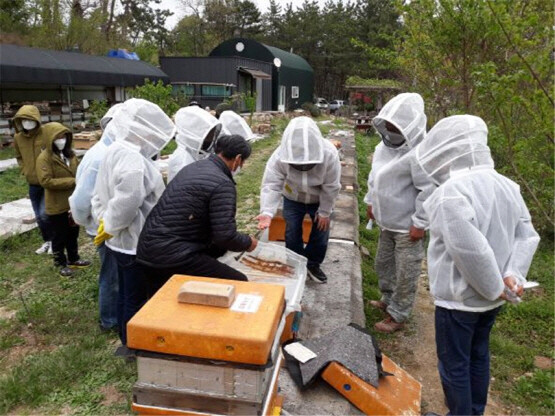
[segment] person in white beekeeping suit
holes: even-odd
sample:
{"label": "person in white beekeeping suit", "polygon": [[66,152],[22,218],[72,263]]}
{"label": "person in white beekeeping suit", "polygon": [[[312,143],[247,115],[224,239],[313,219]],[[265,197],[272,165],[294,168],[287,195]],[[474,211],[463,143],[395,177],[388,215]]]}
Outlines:
{"label": "person in white beekeeping suit", "polygon": [[[291,121],[284,132],[280,146],[274,152],[267,163],[263,179],[260,200],[260,214],[257,218],[259,230],[269,228],[273,216],[283,199],[283,216],[286,223],[286,247],[308,259],[307,267],[309,276],[316,282],[327,283],[327,277],[320,267],[325,257],[329,238],[330,216],[341,187],[340,183],[341,167],[337,150],[329,141],[324,139],[316,123],[308,117],[298,117]],[[303,221],[306,214],[312,219],[313,223],[308,243],[305,248],[303,241]]]}
{"label": "person in white beekeeping suit", "polygon": [[220,133],[221,127],[221,123],[207,111],[197,106],[189,106],[179,109],[175,115],[175,122],[177,130],[176,143],[177,141],[177,148],[169,158],[168,167],[168,183],[175,177],[180,170],[191,163],[201,159],[211,153],[216,139]]}
{"label": "person in white beekeeping suit", "polygon": [[[100,141],[87,151],[77,169],[76,178],[76,187],[69,199],[70,207],[73,219],[77,224],[82,225],[89,236],[95,238],[98,226],[92,215],[92,206],[91,202],[93,195],[99,166],[107,153],[109,147],[114,141],[117,136],[110,122],[123,107],[123,103],[113,105],[100,120],[100,125],[103,131]],[[102,332],[118,328],[117,319],[118,274],[116,260],[108,254],[105,245],[101,244],[97,249],[100,257],[99,288],[99,312],[100,320],[99,325]]]}
{"label": "person in white beekeeping suit", "polygon": [[368,221],[375,221],[380,229],[380,233],[375,261],[375,268],[378,276],[381,300],[371,300],[371,305],[386,312],[386,318],[373,326],[377,331],[389,333],[402,329],[412,310],[416,294],[424,251],[423,239],[427,225],[422,204],[435,188],[433,184],[420,169],[415,162],[414,155],[415,148],[426,136],[426,118],[423,99],[418,93],[402,93],[391,99],[373,120],[373,126],[382,139],[375,150],[368,180],[368,191],[364,199],[367,206]]}
{"label": "person in white beekeeping suit", "polygon": [[253,139],[254,135],[251,129],[243,117],[231,110],[228,110],[221,113],[219,120],[226,131],[226,134],[238,135],[244,138],[245,140],[250,141]]}
{"label": "person in white beekeeping suit", "polygon": [[175,135],[176,129],[172,121],[157,105],[142,99],[134,99],[125,102],[125,106],[110,123],[116,136],[106,156],[100,165],[92,201],[92,213],[99,226],[95,240],[97,247],[104,242],[110,254],[116,258],[119,280],[118,323],[120,327],[120,336],[123,346],[117,353],[124,355],[128,352],[126,348],[126,324],[145,302],[146,298],[141,267],[135,262],[137,242],[147,216],[165,189],[163,178],[152,159],[162,150]]}
{"label": "person in white beekeeping suit", "polygon": [[505,300],[518,302],[523,292],[527,274],[540,238],[533,227],[530,215],[517,184],[495,171],[487,141],[488,128],[481,118],[469,115],[458,115],[443,119],[434,126],[416,152],[416,159],[426,173],[439,186],[424,204],[430,225],[430,239],[428,251],[428,271],[431,291],[435,305],[435,324],[438,366],[449,414],[458,415],[483,415],[486,406],[489,381],[489,335],[501,306]]}

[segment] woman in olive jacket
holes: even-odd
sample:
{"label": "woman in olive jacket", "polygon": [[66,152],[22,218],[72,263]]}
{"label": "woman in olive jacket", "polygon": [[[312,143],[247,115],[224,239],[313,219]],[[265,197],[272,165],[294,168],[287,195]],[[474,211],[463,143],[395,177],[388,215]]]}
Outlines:
{"label": "woman in olive jacket", "polygon": [[89,266],[90,262],[80,259],[78,253],[78,242],[79,226],[74,223],[71,217],[68,199],[75,187],[75,178],[78,162],[72,148],[72,135],[68,128],[59,123],[54,122],[43,125],[44,143],[45,147],[37,159],[36,171],[40,184],[45,190],[45,209],[50,221],[52,230],[52,247],[54,254],[54,265],[60,268],[60,275],[65,276],[73,276],[73,268],[81,268]]}

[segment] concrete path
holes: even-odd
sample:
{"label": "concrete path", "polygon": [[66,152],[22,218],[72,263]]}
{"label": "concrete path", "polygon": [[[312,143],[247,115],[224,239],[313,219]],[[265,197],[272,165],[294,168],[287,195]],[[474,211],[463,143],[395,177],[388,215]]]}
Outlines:
{"label": "concrete path", "polygon": [[[333,216],[328,251],[322,268],[328,276],[328,284],[323,284],[307,281],[302,301],[303,315],[299,335],[302,340],[320,336],[338,327],[344,326],[352,322],[365,326],[365,319],[362,292],[361,260],[358,245],[358,205],[356,196],[357,180],[356,152],[353,131],[331,131],[328,138],[340,140],[343,147],[342,174],[342,189]],[[308,390],[300,391],[290,377],[286,368],[281,368],[279,386],[281,393],[285,397],[283,408],[287,413],[297,415],[344,415],[351,414],[360,415],[361,413],[336,391],[320,378]]]}
{"label": "concrete path", "polygon": [[7,170],[18,166],[16,158],[12,158],[10,159],[0,160],[0,172],[3,172]]}
{"label": "concrete path", "polygon": [[0,205],[0,240],[18,234],[31,230],[37,226],[30,199],[25,198]]}

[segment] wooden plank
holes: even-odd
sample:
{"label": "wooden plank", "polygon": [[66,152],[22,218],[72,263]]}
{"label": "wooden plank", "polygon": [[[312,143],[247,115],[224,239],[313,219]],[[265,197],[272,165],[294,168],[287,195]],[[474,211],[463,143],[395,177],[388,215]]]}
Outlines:
{"label": "wooden plank", "polygon": [[180,410],[189,410],[198,411],[211,414],[234,415],[257,415],[262,409],[262,403],[256,403],[227,399],[215,399],[209,396],[196,395],[185,393],[177,389],[154,387],[139,383],[136,383],[133,388],[133,402],[140,405],[164,407]]}

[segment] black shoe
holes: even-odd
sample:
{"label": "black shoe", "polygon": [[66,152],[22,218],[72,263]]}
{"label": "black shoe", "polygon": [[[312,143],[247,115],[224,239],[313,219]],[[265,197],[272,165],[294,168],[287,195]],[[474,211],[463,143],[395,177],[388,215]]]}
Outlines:
{"label": "black shoe", "polygon": [[91,263],[90,261],[82,260],[76,260],[78,261],[68,263],[68,267],[72,268],[73,269],[79,269],[88,267],[92,264]]}
{"label": "black shoe", "polygon": [[322,271],[318,264],[317,266],[311,266],[307,267],[308,275],[313,281],[320,283],[327,283],[327,278],[326,274]]}
{"label": "black shoe", "polygon": [[131,362],[135,361],[136,357],[135,350],[129,348],[125,345],[122,345],[118,347],[114,353],[114,356],[124,358],[127,362]]}
{"label": "black shoe", "polygon": [[61,268],[59,272],[61,276],[68,277],[72,277],[74,273],[72,269],[66,266],[65,266]]}
{"label": "black shoe", "polygon": [[104,327],[100,322],[99,324],[99,328],[102,333],[106,333],[113,332],[117,333],[119,329],[117,325],[109,327]]}

